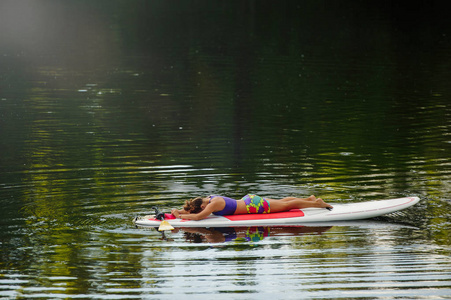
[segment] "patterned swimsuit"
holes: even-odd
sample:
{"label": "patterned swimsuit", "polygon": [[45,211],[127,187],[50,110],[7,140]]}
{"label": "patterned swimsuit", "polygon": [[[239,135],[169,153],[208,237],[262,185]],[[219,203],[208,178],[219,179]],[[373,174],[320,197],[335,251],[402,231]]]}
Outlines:
{"label": "patterned swimsuit", "polygon": [[244,200],[244,201],[246,205],[247,213],[252,214],[261,214],[270,213],[270,206],[269,201],[259,196],[251,194],[248,194],[241,199]]}
{"label": "patterned swimsuit", "polygon": [[[251,194],[248,194],[242,198],[246,205],[246,209],[248,214],[259,214],[270,213],[270,206],[269,201],[259,196]],[[235,213],[237,206],[237,200],[230,198],[222,196],[215,195],[210,197],[210,202],[213,197],[219,197],[223,198],[225,202],[225,206],[223,210],[212,213],[215,215],[232,215]]]}

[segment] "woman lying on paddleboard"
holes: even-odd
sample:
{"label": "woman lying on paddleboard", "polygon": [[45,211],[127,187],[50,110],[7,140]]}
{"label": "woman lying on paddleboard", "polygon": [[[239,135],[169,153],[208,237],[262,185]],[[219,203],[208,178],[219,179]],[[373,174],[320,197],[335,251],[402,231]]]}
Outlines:
{"label": "woman lying on paddleboard", "polygon": [[288,211],[292,209],[300,209],[314,207],[332,209],[332,206],[324,202],[321,198],[317,198],[313,195],[307,198],[301,198],[289,197],[281,199],[273,199],[265,198],[255,195],[249,194],[239,200],[237,200],[222,196],[210,196],[206,198],[199,197],[185,202],[185,204],[182,210],[172,209],[171,213],[177,218],[192,220],[203,220],[211,214],[220,215],[249,214],[253,213],[257,214],[272,213]]}

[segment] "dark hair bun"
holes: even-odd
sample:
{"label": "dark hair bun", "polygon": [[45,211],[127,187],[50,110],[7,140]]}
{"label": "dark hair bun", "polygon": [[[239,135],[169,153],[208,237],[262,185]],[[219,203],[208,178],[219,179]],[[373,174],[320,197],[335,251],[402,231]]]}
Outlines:
{"label": "dark hair bun", "polygon": [[185,201],[184,210],[190,213],[198,213],[202,211],[203,210],[201,207],[203,201],[201,197],[198,197],[193,199]]}

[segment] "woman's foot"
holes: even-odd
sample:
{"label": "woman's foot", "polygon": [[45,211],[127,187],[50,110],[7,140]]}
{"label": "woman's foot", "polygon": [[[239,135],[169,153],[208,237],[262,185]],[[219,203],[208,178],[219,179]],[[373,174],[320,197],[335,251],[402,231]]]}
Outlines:
{"label": "woman's foot", "polygon": [[330,210],[334,207],[329,204],[328,204],[321,199],[322,198],[317,198],[315,201],[316,207],[329,209]]}

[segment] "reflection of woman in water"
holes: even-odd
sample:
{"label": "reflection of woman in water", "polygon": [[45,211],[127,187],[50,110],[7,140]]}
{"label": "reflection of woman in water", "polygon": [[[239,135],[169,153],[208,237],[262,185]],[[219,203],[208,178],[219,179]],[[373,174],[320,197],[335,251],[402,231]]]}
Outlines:
{"label": "reflection of woman in water", "polygon": [[177,218],[196,220],[200,220],[206,218],[211,214],[220,215],[249,214],[253,213],[257,214],[281,212],[288,211],[292,209],[300,209],[313,207],[320,208],[332,209],[332,206],[324,202],[321,198],[317,198],[313,195],[307,198],[301,198],[289,197],[281,199],[271,199],[249,194],[245,196],[241,199],[237,200],[222,196],[211,196],[204,198],[199,197],[185,202],[184,208],[181,210],[174,209],[170,212]]}
{"label": "reflection of woman in water", "polygon": [[270,236],[284,235],[282,236],[290,235],[294,235],[294,236],[314,233],[321,234],[331,228],[331,226],[327,227],[308,227],[300,226],[278,227],[271,227],[256,226],[252,227],[232,227],[210,228],[183,228],[181,229],[184,233],[187,240],[194,243],[200,243],[204,242],[213,243],[219,243],[243,240],[241,241],[257,242],[262,240],[266,237]]}

